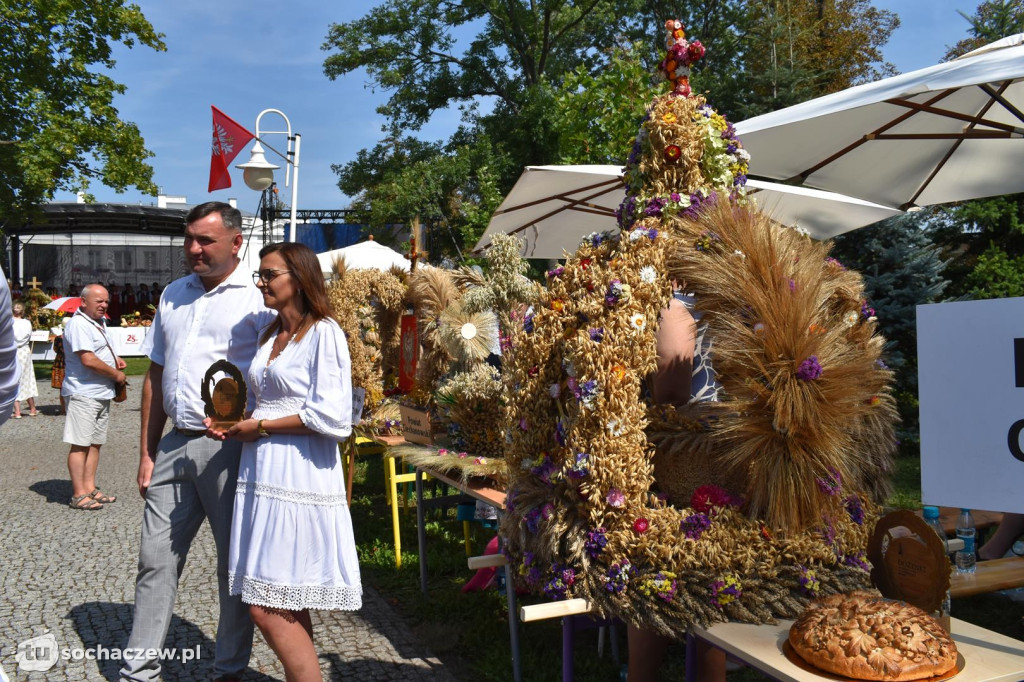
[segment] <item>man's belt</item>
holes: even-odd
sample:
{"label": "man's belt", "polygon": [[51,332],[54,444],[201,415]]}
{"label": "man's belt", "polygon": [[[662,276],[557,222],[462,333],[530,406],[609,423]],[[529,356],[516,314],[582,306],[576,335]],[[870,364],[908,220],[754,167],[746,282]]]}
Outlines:
{"label": "man's belt", "polygon": [[173,429],[176,433],[182,436],[190,438],[194,438],[204,436],[206,435],[207,431],[203,430],[185,429],[175,426]]}

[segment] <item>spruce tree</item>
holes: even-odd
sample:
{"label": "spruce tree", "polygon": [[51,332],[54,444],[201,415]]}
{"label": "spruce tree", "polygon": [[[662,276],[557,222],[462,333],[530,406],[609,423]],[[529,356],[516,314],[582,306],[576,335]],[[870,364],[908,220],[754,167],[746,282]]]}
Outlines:
{"label": "spruce tree", "polygon": [[835,237],[832,255],[845,266],[860,271],[864,278],[868,306],[875,308],[880,330],[887,340],[885,362],[895,371],[895,390],[902,421],[900,429],[901,453],[917,454],[919,447],[919,423],[918,419],[916,305],[940,301],[949,282],[943,275],[945,264],[924,227],[931,217],[930,211],[894,217],[871,226]]}

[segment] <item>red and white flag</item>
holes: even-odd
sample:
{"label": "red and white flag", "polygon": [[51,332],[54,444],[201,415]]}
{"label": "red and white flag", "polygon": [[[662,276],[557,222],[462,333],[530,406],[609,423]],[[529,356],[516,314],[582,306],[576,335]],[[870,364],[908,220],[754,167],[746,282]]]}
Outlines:
{"label": "red and white flag", "polygon": [[215,106],[211,106],[213,121],[213,127],[210,171],[208,192],[231,187],[231,182],[228,167],[231,162],[248,142],[256,136],[226,115]]}

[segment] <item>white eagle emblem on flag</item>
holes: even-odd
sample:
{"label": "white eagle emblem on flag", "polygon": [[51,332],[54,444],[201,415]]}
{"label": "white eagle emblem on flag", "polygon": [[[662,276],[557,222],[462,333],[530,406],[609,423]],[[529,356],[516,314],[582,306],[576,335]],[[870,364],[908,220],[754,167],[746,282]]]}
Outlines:
{"label": "white eagle emblem on flag", "polygon": [[213,154],[227,157],[231,155],[234,147],[234,139],[221,124],[214,124],[212,140],[212,150]]}

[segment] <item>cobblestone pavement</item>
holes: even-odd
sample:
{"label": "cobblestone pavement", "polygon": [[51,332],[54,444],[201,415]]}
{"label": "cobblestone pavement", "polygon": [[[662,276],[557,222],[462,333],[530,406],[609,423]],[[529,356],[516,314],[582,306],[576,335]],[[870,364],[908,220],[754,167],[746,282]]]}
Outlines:
{"label": "cobblestone pavement", "polygon": [[[11,680],[117,680],[119,660],[59,660],[46,672],[20,670],[15,657],[19,642],[51,634],[61,654],[80,655],[80,650],[124,647],[130,632],[143,503],[136,486],[140,377],[136,377],[127,402],[113,405],[109,438],[101,453],[97,482],[106,493],[118,496],[117,502],[95,512],[68,509],[71,488],[66,465],[67,447],[61,440],[64,419],[58,415],[58,393],[40,381],[40,416],[8,421],[0,430],[0,665]],[[325,680],[382,681],[454,680],[375,590],[364,586],[364,607],[358,612],[313,612],[314,633]],[[197,660],[184,661],[184,654],[164,665],[163,680],[211,680],[217,612],[214,543],[205,523],[191,550],[180,584],[174,615],[166,646],[198,653]],[[283,669],[258,631],[246,680],[283,680]]]}

